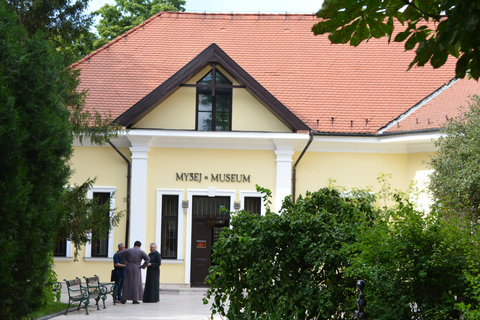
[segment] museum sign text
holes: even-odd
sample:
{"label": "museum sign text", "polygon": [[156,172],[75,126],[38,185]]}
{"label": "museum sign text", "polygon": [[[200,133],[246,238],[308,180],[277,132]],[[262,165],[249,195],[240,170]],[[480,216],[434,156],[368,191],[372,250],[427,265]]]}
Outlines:
{"label": "museum sign text", "polygon": [[245,182],[250,183],[250,174],[246,175],[247,174],[220,173],[215,173],[217,174],[211,173],[210,175],[201,173],[180,173],[176,172],[176,181],[192,181],[201,182],[203,178],[203,180],[209,180],[213,182],[237,182],[241,183]]}

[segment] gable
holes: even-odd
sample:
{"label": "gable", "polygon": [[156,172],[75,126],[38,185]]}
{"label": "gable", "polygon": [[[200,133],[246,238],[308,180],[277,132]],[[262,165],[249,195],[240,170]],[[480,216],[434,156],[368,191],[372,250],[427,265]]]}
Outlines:
{"label": "gable", "polygon": [[[175,74],[197,57],[212,43],[216,43],[224,53],[217,56],[215,50],[209,51],[210,56],[194,66],[198,70],[209,64],[208,60],[223,59],[240,73],[245,74],[269,93],[262,96],[258,91],[252,94],[262,102],[272,100],[267,109],[274,105],[285,107],[306,125],[316,133],[330,135],[376,135],[380,130],[449,81],[454,74],[455,60],[449,59],[444,67],[437,69],[427,66],[406,71],[413,57],[413,52],[404,52],[403,43],[386,43],[384,39],[373,39],[356,47],[341,45],[332,45],[326,36],[314,36],[310,29],[317,19],[315,15],[301,15],[183,13],[160,12],[148,20],[107,44],[73,65],[72,69],[81,70],[79,90],[88,90],[86,101],[86,110],[110,114],[115,120],[161,85],[173,77],[177,80],[175,87],[165,88],[172,92],[191,75]],[[143,109],[128,114],[129,127],[147,115],[147,111]],[[275,111],[282,118],[289,118],[288,114]],[[161,100],[156,100],[147,108],[154,108]],[[430,114],[426,120],[429,129],[428,119],[433,120]],[[190,30],[203,30],[199,34]],[[228,62],[225,53],[233,60]],[[273,96],[274,100],[268,98],[268,94]],[[435,120],[435,128],[439,127]]]}
{"label": "gable", "polygon": [[[212,70],[211,66],[207,66],[186,82],[186,86],[179,87],[165,99],[160,102],[130,128],[156,129],[189,130],[195,130],[196,116],[197,90],[193,86]],[[232,90],[232,131],[290,132],[292,131],[285,125],[255,97],[221,66],[216,68],[234,85],[239,87]]]}
{"label": "gable", "polygon": [[132,128],[138,121],[144,117],[163,101],[174,93],[181,86],[189,86],[188,82],[193,78],[198,75],[200,71],[213,64],[218,64],[235,79],[252,95],[272,114],[284,125],[291,131],[308,130],[308,126],[304,123],[277,99],[246,72],[215,44],[213,43],[201,53],[166,81],[160,85],[115,120],[119,124],[127,128]]}

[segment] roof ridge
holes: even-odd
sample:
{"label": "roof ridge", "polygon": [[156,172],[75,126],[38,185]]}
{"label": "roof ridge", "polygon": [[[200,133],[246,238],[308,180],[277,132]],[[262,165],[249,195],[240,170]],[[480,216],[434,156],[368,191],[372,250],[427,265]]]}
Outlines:
{"label": "roof ridge", "polygon": [[378,129],[378,134],[382,134],[391,128],[395,125],[400,122],[419,109],[425,105],[450,87],[460,79],[457,78],[452,78],[449,82],[443,85],[416,104],[387,124],[379,130]]}
{"label": "roof ridge", "polygon": [[172,16],[176,16],[175,18],[182,16],[188,17],[189,16],[202,16],[202,19],[213,16],[224,16],[228,17],[239,16],[258,17],[263,16],[273,17],[275,18],[282,17],[284,18],[297,16],[298,17],[309,17],[316,18],[316,14],[290,14],[286,12],[282,14],[253,13],[209,13],[205,12],[201,13],[197,12],[186,12],[160,11],[143,22],[115,38],[86,56],[74,63],[70,65],[70,68],[74,68],[101,52],[108,48],[112,45],[127,37],[136,31],[140,28],[142,28],[147,24],[151,22],[158,17],[163,18],[171,18]]}

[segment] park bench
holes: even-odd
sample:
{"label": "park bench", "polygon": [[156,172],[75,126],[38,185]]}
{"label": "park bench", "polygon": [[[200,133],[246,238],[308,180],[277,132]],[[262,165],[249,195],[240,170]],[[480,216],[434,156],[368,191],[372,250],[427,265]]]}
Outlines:
{"label": "park bench", "polygon": [[80,308],[82,303],[84,303],[86,309],[86,313],[88,316],[89,293],[87,289],[81,285],[81,281],[78,277],[72,280],[68,280],[64,279],[65,280],[68,291],[69,300],[67,308],[64,315],[67,315],[70,306],[72,302],[79,302],[78,311]]}
{"label": "park bench", "polygon": [[106,286],[101,283],[100,282],[99,277],[95,275],[96,276],[90,277],[84,277],[87,286],[87,290],[89,294],[89,298],[93,298],[96,302],[97,310],[99,310],[99,306],[98,304],[100,299],[102,299],[103,303],[103,308],[106,309],[105,303],[106,297],[107,299],[108,290]]}
{"label": "park bench", "polygon": [[[116,305],[116,299],[115,301],[116,293],[116,289],[115,282],[99,282],[104,286],[105,286],[107,290],[106,293],[111,295],[113,300],[113,304]],[[97,277],[99,276],[94,275]]]}

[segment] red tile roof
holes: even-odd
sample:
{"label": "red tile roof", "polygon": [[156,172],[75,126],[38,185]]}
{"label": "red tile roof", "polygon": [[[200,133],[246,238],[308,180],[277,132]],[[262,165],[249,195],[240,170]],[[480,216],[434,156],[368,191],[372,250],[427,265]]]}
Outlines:
{"label": "red tile roof", "polygon": [[82,70],[80,89],[88,89],[87,107],[102,112],[110,112],[116,118],[165,81],[194,58],[212,43],[216,43],[223,51],[313,130],[318,132],[374,134],[452,79],[454,75],[454,62],[451,58],[444,67],[435,70],[429,66],[406,71],[413,58],[413,52],[404,52],[403,43],[387,43],[386,39],[373,39],[356,47],[345,45],[332,45],[326,36],[314,36],[310,29],[318,19],[313,15],[168,13],[163,11],[73,65]]}
{"label": "red tile roof", "polygon": [[457,116],[459,108],[467,106],[471,96],[476,93],[480,93],[480,85],[476,80],[462,79],[455,82],[443,92],[437,95],[418,109],[411,113],[398,123],[396,123],[386,131],[391,133],[395,132],[418,131],[436,129],[440,127],[446,120]]}

